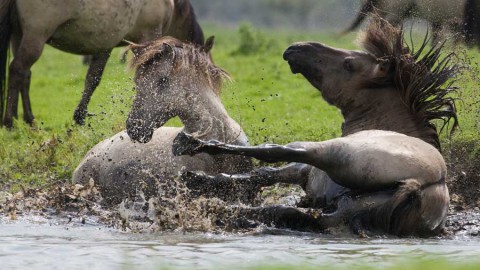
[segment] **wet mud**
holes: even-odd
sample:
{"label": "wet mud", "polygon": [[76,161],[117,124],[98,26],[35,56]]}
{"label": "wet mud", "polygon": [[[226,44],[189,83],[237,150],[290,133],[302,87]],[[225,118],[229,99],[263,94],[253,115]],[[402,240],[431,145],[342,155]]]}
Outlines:
{"label": "wet mud", "polygon": [[[40,189],[24,189],[15,193],[0,192],[0,214],[4,219],[11,220],[20,219],[30,215],[42,216],[47,218],[54,217],[67,223],[71,222],[90,223],[117,229],[128,232],[210,232],[214,233],[231,232],[254,232],[259,230],[275,230],[275,222],[263,223],[268,219],[263,218],[261,223],[257,218],[262,212],[245,211],[251,208],[252,204],[234,200],[226,201],[216,198],[193,195],[178,176],[177,178],[158,185],[159,196],[152,198],[147,198],[140,192],[133,198],[129,198],[114,206],[106,206],[99,189],[92,180],[85,186],[62,182]],[[473,184],[478,178],[467,178],[465,171],[453,171],[450,181],[452,202],[444,234],[439,237],[445,238],[458,237],[480,237],[480,210],[478,206],[478,198],[473,190],[478,189],[478,185]],[[259,193],[254,203],[261,206],[277,205],[281,204],[294,206],[301,201],[302,191],[297,187],[283,185],[265,189]],[[347,227],[338,229],[318,232],[336,235],[351,235]],[[322,214],[318,209],[300,209],[308,215]],[[468,171],[474,175],[478,176],[478,170]],[[306,230],[313,231],[306,226]]]}

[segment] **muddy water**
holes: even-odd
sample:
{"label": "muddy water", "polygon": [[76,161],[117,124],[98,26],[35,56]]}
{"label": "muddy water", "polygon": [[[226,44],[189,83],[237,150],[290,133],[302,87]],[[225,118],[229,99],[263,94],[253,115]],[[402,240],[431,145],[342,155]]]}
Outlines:
{"label": "muddy water", "polygon": [[67,218],[55,219],[30,216],[13,222],[5,218],[0,218],[0,269],[162,269],[166,267],[177,269],[239,269],[262,265],[305,265],[347,267],[366,264],[381,269],[385,266],[400,263],[405,257],[436,260],[441,259],[466,262],[476,260],[480,257],[480,238],[430,239],[426,240],[410,239],[358,239],[350,237],[341,238],[317,234],[302,234],[285,231],[275,231],[264,229],[253,233],[243,234],[211,234],[189,233],[147,234],[127,233],[101,226],[91,220],[86,220],[85,225],[78,221],[66,222]]}

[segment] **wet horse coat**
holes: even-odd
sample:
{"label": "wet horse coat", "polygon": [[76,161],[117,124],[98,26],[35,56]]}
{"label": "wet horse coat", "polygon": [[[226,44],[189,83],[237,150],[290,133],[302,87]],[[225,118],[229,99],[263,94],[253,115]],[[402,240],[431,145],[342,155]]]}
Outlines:
{"label": "wet horse coat", "polygon": [[316,42],[296,43],[287,49],[284,55],[294,73],[301,73],[314,86],[319,89],[324,99],[341,109],[345,121],[343,125],[343,137],[321,142],[295,142],[284,146],[267,144],[255,147],[235,146],[216,141],[205,142],[187,134],[179,134],[174,145],[174,152],[179,155],[205,152],[211,154],[234,154],[254,157],[267,162],[295,162],[279,168],[259,168],[248,174],[206,176],[193,173],[184,173],[187,182],[203,182],[207,185],[221,185],[226,182],[251,182],[253,187],[281,182],[301,185],[307,193],[307,206],[324,208],[323,215],[309,215],[291,208],[251,209],[252,215],[260,219],[266,214],[265,220],[276,225],[320,230],[347,223],[357,232],[388,233],[402,236],[409,235],[428,236],[440,233],[444,225],[449,203],[449,194],[445,183],[447,167],[439,151],[440,145],[436,128],[430,120],[441,119],[447,122],[452,118],[456,121],[454,100],[447,95],[456,89],[450,80],[458,71],[458,66],[452,63],[452,55],[441,58],[442,45],[426,51],[427,39],[417,52],[412,52],[405,44],[402,31],[391,26],[378,18],[363,34],[364,51],[353,51],[331,48]]}
{"label": "wet horse coat", "polygon": [[[128,197],[134,197],[137,191],[142,191],[149,197],[158,193],[158,184],[175,178],[182,167],[191,170],[200,170],[212,173],[219,173],[225,171],[236,173],[244,172],[251,169],[251,162],[249,158],[234,156],[213,156],[206,154],[190,157],[186,156],[174,157],[171,150],[174,138],[182,131],[194,133],[204,139],[219,139],[241,145],[247,145],[248,141],[242,129],[227,113],[218,95],[221,87],[221,79],[227,74],[212,63],[209,53],[213,42],[211,38],[204,47],[183,43],[169,36],[143,45],[133,46],[136,52],[133,64],[136,69],[135,79],[137,94],[127,122],[128,133],[123,131],[97,144],[85,157],[73,174],[73,182],[85,184],[92,178],[101,188],[102,194],[108,204],[115,204]],[[166,121],[176,116],[184,123],[184,128],[170,127],[162,127]],[[133,142],[132,138],[145,143]]]}
{"label": "wet horse coat", "polygon": [[95,88],[99,85],[104,68],[113,48],[117,46],[125,45],[124,40],[139,43],[158,38],[165,35],[175,36],[179,39],[203,44],[203,34],[196,20],[192,6],[188,0],[41,0],[7,0],[1,2],[0,7],[1,22],[0,31],[1,39],[0,50],[0,89],[1,95],[0,118],[3,118],[5,98],[5,76],[7,60],[7,51],[10,40],[14,57],[9,67],[8,94],[3,124],[8,127],[12,126],[12,119],[17,116],[17,105],[19,96],[21,92],[24,111],[24,120],[31,124],[34,118],[29,101],[30,68],[39,58],[46,43],[63,51],[78,54],[89,54],[93,56],[88,71],[82,98],[74,114],[75,121],[79,124],[83,124],[87,113],[87,106]]}

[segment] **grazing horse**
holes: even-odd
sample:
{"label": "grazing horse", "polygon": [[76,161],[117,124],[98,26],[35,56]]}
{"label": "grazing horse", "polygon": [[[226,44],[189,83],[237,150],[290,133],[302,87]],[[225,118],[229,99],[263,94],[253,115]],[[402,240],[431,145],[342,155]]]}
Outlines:
{"label": "grazing horse", "polygon": [[441,119],[448,125],[449,120],[454,119],[452,131],[457,124],[454,100],[447,94],[456,90],[451,79],[457,74],[459,67],[452,63],[452,54],[441,58],[442,44],[426,50],[427,37],[418,51],[412,52],[403,40],[403,32],[378,18],[363,33],[363,51],[352,51],[333,48],[315,42],[295,43],[283,53],[293,73],[300,73],[315,87],[319,89],[324,99],[340,109],[344,117],[343,137],[321,142],[295,142],[284,146],[268,144],[249,147],[232,145],[217,141],[204,141],[183,133],[175,139],[173,152],[177,155],[202,153],[217,154],[233,154],[252,157],[268,162],[295,162],[279,168],[264,167],[247,174],[206,176],[189,171],[183,175],[187,183],[194,182],[198,185],[221,185],[226,182],[250,182],[255,186],[266,186],[281,182],[301,185],[306,192],[310,207],[324,208],[321,215],[310,215],[294,208],[282,207],[272,207],[265,209],[246,209],[245,213],[261,219],[263,214],[268,223],[298,229],[323,230],[346,222],[356,232],[427,236],[438,234],[443,229],[449,204],[449,193],[445,182],[447,171],[441,152],[437,130],[432,120]]}
{"label": "grazing horse", "polygon": [[423,19],[431,24],[433,32],[433,37],[432,42],[437,42],[442,28],[447,28],[455,33],[461,33],[465,35],[465,40],[467,44],[472,45],[475,34],[479,31],[480,21],[479,22],[480,0],[462,0],[458,1],[444,0],[365,0],[355,20],[345,32],[355,31],[370,13],[376,13],[394,25],[399,25],[405,19],[411,17],[415,17]]}
{"label": "grazing horse", "polygon": [[[222,156],[200,155],[193,157],[174,157],[171,151],[173,140],[180,131],[188,132],[206,140],[217,139],[240,145],[248,145],[248,140],[242,129],[227,113],[221,102],[219,95],[223,77],[229,77],[227,73],[213,64],[210,58],[209,52],[213,44],[213,38],[209,39],[205,45],[201,46],[182,42],[171,37],[165,37],[142,45],[132,45],[135,52],[132,64],[135,70],[136,97],[127,121],[127,131],[123,131],[97,144],[85,157],[73,174],[73,182],[85,184],[92,178],[101,188],[103,196],[109,204],[119,203],[123,198],[135,195],[136,190],[143,190],[148,197],[157,193],[156,182],[174,178],[183,166],[190,170],[200,170],[215,174],[226,171],[233,173],[246,172],[252,168],[250,158],[226,155]],[[184,125],[184,128],[162,127],[168,120],[178,116]],[[135,142],[131,139],[142,142]]]}
{"label": "grazing horse", "polygon": [[12,127],[13,118],[17,116],[17,106],[20,92],[23,100],[24,121],[31,124],[34,119],[29,98],[29,90],[31,74],[30,68],[39,58],[46,43],[60,50],[76,54],[92,55],[81,100],[74,113],[74,119],[77,124],[83,124],[87,113],[87,106],[94,91],[99,84],[107,61],[114,47],[126,45],[125,40],[137,43],[145,42],[168,34],[183,40],[203,44],[204,38],[191,4],[188,0],[48,0],[41,1],[33,0],[1,0],[0,5],[0,104],[0,126],[2,121],[4,111],[7,56],[7,50],[11,41],[12,49],[14,57],[9,67],[8,94],[3,125]]}

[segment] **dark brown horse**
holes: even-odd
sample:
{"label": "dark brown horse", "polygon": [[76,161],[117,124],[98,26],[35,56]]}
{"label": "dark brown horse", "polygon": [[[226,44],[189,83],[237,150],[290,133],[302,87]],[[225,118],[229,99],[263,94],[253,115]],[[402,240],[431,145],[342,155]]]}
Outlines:
{"label": "dark brown horse", "polygon": [[[29,98],[29,90],[31,74],[30,68],[39,58],[46,43],[58,49],[75,54],[93,55],[87,74],[82,98],[74,113],[74,119],[77,124],[83,124],[87,113],[87,106],[94,91],[99,84],[107,61],[113,48],[125,45],[124,40],[139,43],[151,40],[166,35],[174,36],[182,40],[203,44],[204,40],[203,34],[189,0],[91,0],[87,1],[75,0],[1,0],[0,6],[0,123],[5,110],[3,125],[11,128],[13,118],[17,116],[19,93],[22,94],[24,120],[28,123],[32,123],[34,119]],[[10,42],[14,57],[9,67],[8,92],[5,109],[5,103],[7,52]]]}
{"label": "dark brown horse", "polygon": [[180,134],[176,139],[173,151],[177,154],[194,154],[202,152],[212,154],[234,154],[252,157],[269,162],[295,162],[279,168],[260,168],[248,174],[207,176],[190,172],[183,175],[188,183],[222,186],[234,182],[249,182],[253,187],[273,185],[278,182],[298,184],[306,190],[308,206],[323,208],[323,215],[311,215],[293,208],[279,207],[245,209],[245,214],[264,220],[268,223],[298,229],[321,230],[347,223],[357,232],[387,233],[402,236],[410,235],[431,236],[441,232],[445,222],[449,204],[449,193],[445,182],[447,173],[445,163],[440,151],[438,133],[433,120],[441,119],[447,123],[454,118],[453,129],[457,124],[454,101],[448,94],[456,89],[452,81],[459,69],[451,55],[441,58],[442,44],[427,50],[427,38],[417,52],[411,50],[404,41],[402,31],[377,18],[363,34],[363,51],[352,51],[332,48],[313,42],[294,44],[286,50],[284,57],[289,63],[293,72],[303,74],[308,81],[320,91],[324,99],[341,110],[345,119],[343,126],[343,137],[321,142],[295,142],[284,146],[267,144],[255,147],[235,146],[216,141],[205,142],[186,134]]}

